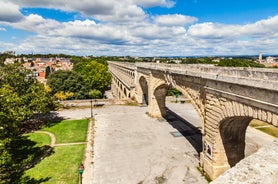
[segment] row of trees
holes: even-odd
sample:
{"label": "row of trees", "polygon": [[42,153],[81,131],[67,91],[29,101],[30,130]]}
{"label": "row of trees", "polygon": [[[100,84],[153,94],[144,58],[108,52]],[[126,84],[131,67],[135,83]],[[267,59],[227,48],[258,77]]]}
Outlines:
{"label": "row of trees", "polygon": [[249,60],[239,59],[221,59],[219,63],[217,63],[217,66],[221,66],[234,67],[257,67],[261,68],[266,67],[262,64],[260,64]]}

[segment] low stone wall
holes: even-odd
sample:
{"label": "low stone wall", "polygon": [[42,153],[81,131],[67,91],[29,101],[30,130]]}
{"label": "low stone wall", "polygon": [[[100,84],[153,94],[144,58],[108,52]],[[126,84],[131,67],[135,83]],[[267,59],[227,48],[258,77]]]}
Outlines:
{"label": "low stone wall", "polygon": [[[90,107],[91,105],[91,100],[89,99],[85,99],[87,100],[70,100],[60,101],[59,103],[66,107],[78,107],[85,106]],[[108,99],[92,99],[92,105],[95,106],[107,105],[120,104],[125,104],[129,101],[127,100]]]}
{"label": "low stone wall", "polygon": [[278,184],[278,139],[275,139],[274,142],[258,150],[259,151],[242,160],[232,168],[228,170],[222,175],[212,182],[210,184],[243,184],[241,183],[248,184]]}

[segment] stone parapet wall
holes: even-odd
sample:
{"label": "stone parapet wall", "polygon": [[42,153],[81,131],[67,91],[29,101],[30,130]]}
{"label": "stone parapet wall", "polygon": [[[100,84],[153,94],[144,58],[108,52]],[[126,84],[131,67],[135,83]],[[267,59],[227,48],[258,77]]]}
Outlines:
{"label": "stone parapet wall", "polygon": [[165,72],[175,73],[185,75],[199,77],[212,80],[223,81],[232,83],[245,85],[254,87],[265,88],[278,91],[278,69],[257,68],[253,68],[231,67],[217,67],[213,65],[187,64],[189,65],[181,64],[168,64],[146,63],[136,63],[137,68],[143,68],[148,69],[159,70]]}

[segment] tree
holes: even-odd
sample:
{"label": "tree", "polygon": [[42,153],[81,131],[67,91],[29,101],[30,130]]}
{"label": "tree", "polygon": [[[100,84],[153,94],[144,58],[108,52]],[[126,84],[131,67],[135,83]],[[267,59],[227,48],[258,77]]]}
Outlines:
{"label": "tree", "polygon": [[65,100],[70,98],[74,96],[74,93],[72,92],[68,92],[60,91],[54,94],[54,96],[59,100]]}
{"label": "tree", "polygon": [[56,96],[59,99],[84,99],[88,97],[89,89],[89,87],[85,82],[81,75],[80,75],[73,71],[72,71],[59,70],[52,73],[48,76],[47,84],[51,89],[51,94]]}
{"label": "tree", "polygon": [[89,97],[95,99],[102,98],[103,97],[103,93],[102,95],[101,91],[94,89],[89,92]]}
{"label": "tree", "polygon": [[111,75],[108,71],[108,67],[105,64],[99,63],[96,61],[91,61],[89,62],[82,62],[75,65],[73,70],[80,74],[83,78],[86,83],[89,84],[90,88],[93,89],[99,90],[103,94],[107,88],[111,83],[112,80]]}
{"label": "tree", "polygon": [[51,72],[51,70],[50,66],[47,66],[45,70],[45,78],[49,78],[48,77]]}
{"label": "tree", "polygon": [[35,78],[34,80],[32,73],[28,70],[24,68],[19,65],[13,64],[5,65],[0,68],[0,138],[0,181],[9,181],[9,177],[11,174],[11,170],[15,171],[19,170],[19,167],[22,167],[21,164],[26,162],[26,160],[17,160],[17,158],[14,154],[18,148],[17,146],[14,146],[14,142],[20,137],[20,127],[24,121],[31,118],[34,114],[39,112],[45,114],[53,110],[55,106],[51,98],[50,94],[45,91],[44,85],[39,83]]}
{"label": "tree", "polygon": [[3,66],[6,59],[7,58],[11,56],[10,54],[4,53],[5,54],[0,54],[0,66]]}

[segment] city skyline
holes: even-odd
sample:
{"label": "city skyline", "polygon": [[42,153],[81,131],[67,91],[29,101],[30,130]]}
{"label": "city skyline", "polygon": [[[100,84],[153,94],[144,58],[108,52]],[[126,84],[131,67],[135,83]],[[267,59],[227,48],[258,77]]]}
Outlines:
{"label": "city skyline", "polygon": [[71,1],[57,0],[53,1],[19,0],[10,1],[0,0],[0,53],[11,49],[18,54],[25,53],[60,53],[78,55],[111,55],[122,56],[126,55],[135,56],[161,56],[228,55],[255,55],[262,51],[265,55],[278,54],[278,2],[271,0],[257,0],[254,4],[252,0],[224,2],[220,0],[213,0],[209,2],[204,0],[118,0],[87,0]]}

